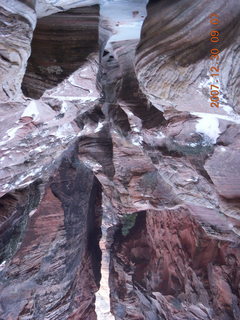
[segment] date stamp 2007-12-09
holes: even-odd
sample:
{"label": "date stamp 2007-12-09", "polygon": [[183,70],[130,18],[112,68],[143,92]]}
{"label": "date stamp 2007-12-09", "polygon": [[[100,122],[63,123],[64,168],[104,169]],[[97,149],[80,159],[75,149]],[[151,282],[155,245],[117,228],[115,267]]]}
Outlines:
{"label": "date stamp 2007-12-09", "polygon": [[209,17],[210,19],[210,23],[214,28],[215,29],[210,31],[210,40],[213,45],[214,43],[214,47],[210,49],[210,59],[212,60],[213,66],[210,67],[210,76],[214,83],[210,85],[210,106],[213,107],[219,107],[220,80],[219,75],[219,54],[220,52],[218,48],[216,48],[218,45],[220,40],[219,39],[220,31],[216,30],[219,23],[219,15],[215,13],[211,13]]}

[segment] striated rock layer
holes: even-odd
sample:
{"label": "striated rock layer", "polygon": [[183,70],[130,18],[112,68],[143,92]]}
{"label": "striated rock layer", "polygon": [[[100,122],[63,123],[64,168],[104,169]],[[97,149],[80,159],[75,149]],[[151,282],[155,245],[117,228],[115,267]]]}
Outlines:
{"label": "striated rock layer", "polygon": [[[145,1],[103,1],[100,12],[101,16],[98,24],[99,8],[95,6],[79,8],[87,1],[39,1],[35,4],[30,1],[16,1],[1,4],[3,49],[0,55],[1,78],[0,175],[0,318],[6,320],[48,319],[75,320],[107,319],[128,320],[239,320],[240,308],[240,280],[239,123],[239,24],[240,6],[237,0],[223,1],[150,1],[139,41],[138,36],[145,13]],[[208,21],[211,11],[219,14],[220,41],[219,45],[220,109],[209,107],[209,69],[211,65],[209,33],[212,27]],[[100,244],[103,255],[102,267],[99,245],[101,223],[103,232]],[[32,52],[26,69],[32,36]],[[41,17],[34,32],[36,16]],[[95,311],[95,294],[99,287]]]}
{"label": "striated rock layer", "polygon": [[98,24],[99,6],[73,9],[62,13],[58,13],[39,19],[33,36],[33,40],[31,45],[32,50],[27,69],[23,80],[22,87],[24,94],[28,96],[36,99],[40,98],[45,90],[54,87],[68,76],[78,69],[86,62],[87,58],[91,53],[96,51],[98,47]]}
{"label": "striated rock layer", "polygon": [[[231,0],[227,3],[223,0],[211,2],[205,0],[197,1],[185,0],[177,2],[164,0],[157,2],[150,2],[148,9],[148,15],[145,21],[137,51],[136,60],[136,69],[140,85],[142,89],[152,103],[161,110],[176,109],[180,111],[201,112],[214,112],[215,108],[209,108],[209,84],[215,82],[209,71],[210,67],[215,66],[219,68],[220,77],[219,84],[222,97],[221,102],[223,106],[232,108],[234,112],[239,113],[239,33],[240,24],[239,20],[240,8],[239,0]],[[219,42],[210,42],[210,32],[215,29],[219,31]],[[215,47],[220,51],[219,58],[210,59],[210,51]],[[214,25],[210,23],[210,16],[213,12],[217,15],[219,23]],[[229,112],[229,108],[220,108],[219,112]]]}
{"label": "striated rock layer", "polygon": [[[0,292],[1,310],[1,319],[97,319],[94,310],[94,294],[97,290],[100,277],[99,268],[99,261],[100,250],[97,244],[101,214],[101,189],[99,183],[90,171],[83,164],[78,161],[74,150],[66,153],[58,170],[51,176],[49,182],[43,186],[40,181],[28,187],[28,189],[9,194],[1,199],[1,220],[5,222],[1,226],[2,231],[7,229],[7,234],[1,233],[1,240],[5,251],[0,253],[2,260],[7,261],[1,273],[1,288]],[[6,216],[5,208],[8,208],[8,218]],[[6,225],[6,217],[7,223],[11,222],[10,226]]]}
{"label": "striated rock layer", "polygon": [[32,39],[32,35],[36,24],[36,16],[34,10],[34,1],[8,1],[0,0],[0,15],[1,19],[0,30],[1,35],[0,54],[0,97],[1,103],[15,98],[19,93],[23,76],[26,68],[28,58],[30,54],[30,43]]}

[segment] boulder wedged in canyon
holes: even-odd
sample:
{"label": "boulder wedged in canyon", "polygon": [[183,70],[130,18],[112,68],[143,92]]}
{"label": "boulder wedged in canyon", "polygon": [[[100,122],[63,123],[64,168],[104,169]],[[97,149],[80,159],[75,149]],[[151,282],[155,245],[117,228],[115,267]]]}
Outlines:
{"label": "boulder wedged in canyon", "polygon": [[[33,24],[21,24],[23,13],[17,5],[15,24],[21,27],[16,33],[5,22],[7,33],[18,37],[20,30],[28,27],[29,33],[21,44],[13,40],[26,53],[16,68],[16,86],[6,70],[3,76],[11,93],[1,101],[0,151],[1,155],[0,194],[1,225],[0,230],[0,276],[1,280],[0,317],[7,320],[47,319],[104,320],[239,320],[240,308],[240,277],[239,124],[239,81],[238,66],[240,62],[239,45],[239,3],[235,0],[225,1],[150,1],[145,12],[146,1],[102,1],[99,8],[94,1],[40,0],[35,3],[35,13],[30,1],[23,2],[32,13]],[[221,105],[217,110],[209,106],[209,54],[210,10],[219,14],[221,40],[220,57]],[[32,35],[32,51],[27,65]],[[22,88],[27,97],[22,94],[20,88],[24,73]],[[34,31],[36,16],[38,20]]]}

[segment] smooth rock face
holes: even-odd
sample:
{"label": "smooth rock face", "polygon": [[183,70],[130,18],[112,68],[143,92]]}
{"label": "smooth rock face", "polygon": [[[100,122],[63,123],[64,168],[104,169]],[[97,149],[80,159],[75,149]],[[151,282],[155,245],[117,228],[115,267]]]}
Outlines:
{"label": "smooth rock face", "polygon": [[[171,107],[180,111],[199,112],[215,112],[214,108],[209,108],[209,83],[214,83],[214,77],[210,76],[209,68],[215,66],[219,67],[221,94],[224,98],[220,99],[223,106],[227,106],[239,114],[239,70],[238,65],[240,57],[238,47],[239,41],[239,27],[240,3],[236,0],[230,0],[226,6],[224,0],[210,2],[206,0],[197,1],[186,0],[175,2],[165,0],[149,4],[148,15],[143,27],[140,42],[138,46],[136,58],[136,70],[141,88],[153,104],[161,110],[165,110]],[[216,62],[210,59],[210,50],[216,46],[220,50],[220,58]],[[210,30],[220,30],[219,40],[218,44],[210,42]],[[210,24],[209,14],[216,13],[219,17],[219,25]]]}
{"label": "smooth rock face", "polygon": [[[205,167],[209,175],[214,183],[217,187],[219,194],[228,199],[240,198],[240,178],[239,174],[240,162],[240,142],[238,138],[233,142],[225,146],[220,146],[215,149],[214,153],[210,159],[206,162]],[[231,126],[226,130],[225,135],[227,135],[229,130],[231,132]],[[221,167],[217,166],[216,167],[216,163],[221,163]],[[235,128],[239,131],[239,126]]]}
{"label": "smooth rock face", "polygon": [[[237,0],[223,1],[150,1],[145,11],[146,0],[102,1],[99,8],[91,1],[39,0],[35,2],[11,0],[7,3],[0,1],[1,25],[0,66],[1,70],[0,115],[0,319],[13,320],[47,319],[74,320],[114,319],[121,320],[239,320],[240,308],[240,266],[239,239],[240,233],[239,170],[239,22],[240,8]],[[210,33],[209,12],[217,12],[220,17],[220,109],[214,109],[209,107],[209,67]],[[141,35],[138,39],[145,14]]]}

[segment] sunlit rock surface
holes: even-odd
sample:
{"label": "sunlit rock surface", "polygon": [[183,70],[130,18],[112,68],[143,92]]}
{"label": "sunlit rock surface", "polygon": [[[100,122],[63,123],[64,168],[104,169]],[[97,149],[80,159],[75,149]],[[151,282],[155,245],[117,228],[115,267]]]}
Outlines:
{"label": "sunlit rock surface", "polygon": [[[0,318],[6,320],[69,320],[161,320],[239,320],[240,308],[240,238],[239,90],[239,31],[240,5],[237,0],[223,1],[150,1],[147,6],[146,1],[84,1],[52,0],[22,1],[0,1],[1,24],[0,69],[0,300]],[[209,22],[210,12],[217,12],[219,17],[220,42],[219,49],[220,108],[211,108],[209,102],[210,66],[209,51],[211,47],[209,36],[212,27]]]}
{"label": "sunlit rock surface", "polygon": [[77,0],[73,1],[67,0],[37,0],[35,6],[36,12],[38,17],[41,18],[46,16],[51,15],[57,12],[65,11],[73,8],[91,6],[99,3],[99,1],[95,0]]}

